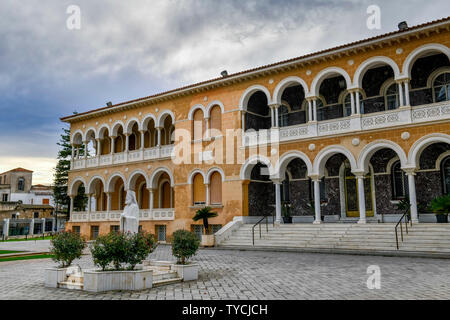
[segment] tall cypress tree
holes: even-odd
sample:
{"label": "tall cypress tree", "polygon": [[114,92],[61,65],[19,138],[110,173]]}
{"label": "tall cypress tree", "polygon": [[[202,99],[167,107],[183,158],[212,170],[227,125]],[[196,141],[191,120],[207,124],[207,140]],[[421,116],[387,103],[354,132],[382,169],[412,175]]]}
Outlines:
{"label": "tall cypress tree", "polygon": [[[55,169],[53,189],[55,201],[58,209],[58,207],[69,216],[70,212],[70,198],[68,195],[68,174],[70,169],[70,165],[72,152],[72,147],[70,141],[70,130],[66,128],[62,128],[63,132],[57,145],[61,147],[57,155],[58,162]],[[78,191],[78,195],[74,198],[74,207],[83,210],[87,203],[87,198],[84,194],[84,186],[81,186]],[[84,152],[84,146],[81,146],[81,152]]]}

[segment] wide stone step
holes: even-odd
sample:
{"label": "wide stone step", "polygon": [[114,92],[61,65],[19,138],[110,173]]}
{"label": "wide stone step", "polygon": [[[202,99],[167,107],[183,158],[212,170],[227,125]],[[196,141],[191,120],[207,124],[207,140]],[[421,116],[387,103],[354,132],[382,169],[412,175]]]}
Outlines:
{"label": "wide stone step", "polygon": [[178,276],[177,272],[175,271],[169,271],[167,272],[153,272],[153,281],[159,281],[164,280],[177,278]]}
{"label": "wide stone step", "polygon": [[83,283],[73,282],[69,282],[65,281],[67,282],[60,282],[59,284],[59,288],[62,288],[74,290],[83,290],[83,286],[84,287]]}
{"label": "wide stone step", "polygon": [[155,281],[152,282],[152,286],[154,287],[158,287],[171,284],[182,282],[183,278],[177,277],[176,278],[166,279]]}

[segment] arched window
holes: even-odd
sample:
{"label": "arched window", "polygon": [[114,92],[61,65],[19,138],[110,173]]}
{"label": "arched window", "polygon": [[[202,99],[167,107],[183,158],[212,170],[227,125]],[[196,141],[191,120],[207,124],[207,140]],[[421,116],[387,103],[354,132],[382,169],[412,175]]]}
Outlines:
{"label": "arched window", "polygon": [[385,102],[386,108],[387,110],[391,110],[398,109],[399,105],[399,101],[398,86],[396,83],[392,83],[386,90],[385,95]]}
{"label": "arched window", "polygon": [[221,132],[222,128],[221,109],[219,106],[215,106],[211,109],[210,114],[210,127],[212,131],[212,132],[211,136],[218,134],[217,130],[218,131]]}
{"label": "arched window", "polygon": [[211,204],[216,205],[222,204],[222,178],[220,173],[216,171],[216,172],[212,173],[211,177],[210,178],[210,200]]}
{"label": "arched window", "polygon": [[24,178],[19,178],[18,181],[18,185],[17,187],[18,191],[24,191],[25,187],[25,182]]}
{"label": "arched window", "polygon": [[197,109],[194,113],[193,120],[193,140],[202,140],[203,136],[203,123],[204,117],[203,112],[201,109]]}
{"label": "arched window", "polygon": [[194,205],[201,205],[206,203],[206,191],[204,183],[203,176],[199,173],[198,173],[194,176],[193,181],[193,199]]}
{"label": "arched window", "polygon": [[450,194],[450,156],[448,157],[446,157],[442,162],[441,167],[441,171],[443,182],[443,193],[446,195]]}
{"label": "arched window", "polygon": [[441,74],[434,80],[433,87],[433,89],[435,102],[439,102],[446,101],[450,100],[450,72],[446,72]]}
{"label": "arched window", "polygon": [[398,200],[404,199],[408,197],[409,195],[408,184],[407,177],[404,172],[401,168],[401,164],[399,160],[393,164],[391,171],[392,176],[393,198],[393,199]]}
{"label": "arched window", "polygon": [[171,208],[172,206],[172,197],[171,192],[172,192],[170,184],[168,181],[163,181],[160,187],[160,207],[163,208]]}

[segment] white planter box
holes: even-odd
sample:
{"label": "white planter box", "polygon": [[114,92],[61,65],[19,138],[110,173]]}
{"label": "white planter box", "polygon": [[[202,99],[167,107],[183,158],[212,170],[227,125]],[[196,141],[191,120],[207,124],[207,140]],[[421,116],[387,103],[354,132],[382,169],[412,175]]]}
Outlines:
{"label": "white planter box", "polygon": [[152,270],[113,271],[102,271],[97,269],[95,270],[88,270],[84,271],[84,290],[92,292],[100,292],[116,290],[140,290],[152,288],[153,272]]}
{"label": "white planter box", "polygon": [[205,247],[213,247],[215,243],[215,236],[213,235],[202,235],[201,245]]}
{"label": "white planter box", "polygon": [[45,269],[45,285],[46,287],[50,287],[57,288],[59,283],[65,281],[66,276],[67,268],[49,268]]}
{"label": "white planter box", "polygon": [[172,264],[170,269],[177,272],[179,277],[184,279],[182,280],[184,281],[188,281],[197,280],[198,278],[198,271],[199,265],[194,263],[185,265]]}

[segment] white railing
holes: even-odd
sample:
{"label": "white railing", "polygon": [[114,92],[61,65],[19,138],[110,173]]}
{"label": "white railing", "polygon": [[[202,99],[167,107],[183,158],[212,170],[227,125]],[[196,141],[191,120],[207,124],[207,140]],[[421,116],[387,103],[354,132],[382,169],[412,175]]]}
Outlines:
{"label": "white railing", "polygon": [[399,109],[369,114],[355,115],[343,118],[297,125],[279,128],[274,128],[267,130],[253,131],[245,132],[243,136],[243,145],[247,146],[262,145],[272,142],[272,143],[333,135],[345,133],[358,132],[369,130],[393,127],[410,124],[446,120],[450,119],[450,101],[411,107],[403,107]]}
{"label": "white railing", "polygon": [[165,145],[165,146],[149,148],[142,150],[138,150],[111,154],[98,156],[90,157],[86,159],[74,159],[72,163],[72,170],[87,168],[97,167],[102,166],[107,166],[116,164],[120,164],[145,160],[154,160],[158,159],[169,158],[173,155],[174,145]]}
{"label": "white railing", "polygon": [[[123,211],[114,210],[116,211],[97,211],[89,213],[85,211],[81,212],[76,211],[72,212],[70,218],[70,222],[103,222],[120,221],[120,217]],[[154,220],[161,221],[170,221],[175,219],[175,209],[170,208],[168,209],[155,209],[151,210],[147,209],[142,209],[139,211],[140,221],[150,221]]]}

